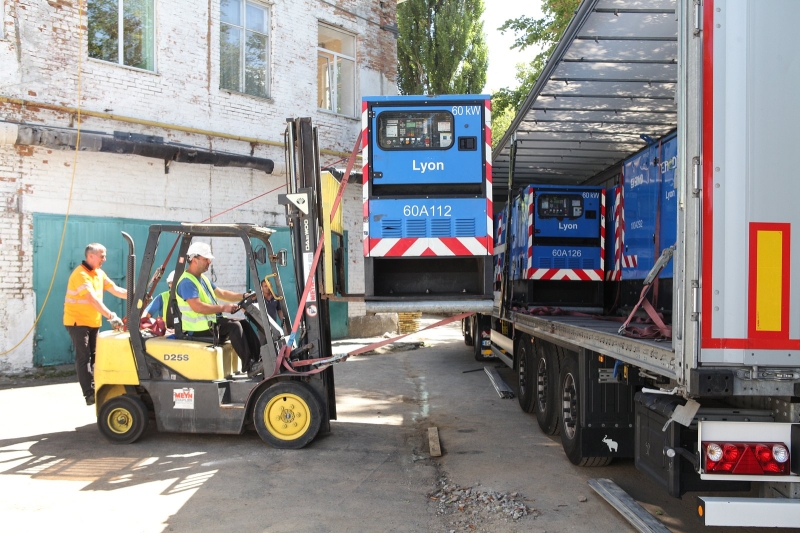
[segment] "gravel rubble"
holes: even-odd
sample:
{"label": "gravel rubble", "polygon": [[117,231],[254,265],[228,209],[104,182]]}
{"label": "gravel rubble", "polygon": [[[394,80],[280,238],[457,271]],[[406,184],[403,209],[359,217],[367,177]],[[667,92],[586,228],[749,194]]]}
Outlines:
{"label": "gravel rubble", "polygon": [[448,533],[453,533],[457,531],[491,531],[489,524],[499,521],[509,523],[516,522],[526,517],[535,518],[539,513],[534,509],[528,506],[523,502],[524,498],[516,492],[504,493],[472,487],[462,487],[445,477],[439,477],[437,489],[427,494],[428,498],[438,503],[437,515],[450,517]]}

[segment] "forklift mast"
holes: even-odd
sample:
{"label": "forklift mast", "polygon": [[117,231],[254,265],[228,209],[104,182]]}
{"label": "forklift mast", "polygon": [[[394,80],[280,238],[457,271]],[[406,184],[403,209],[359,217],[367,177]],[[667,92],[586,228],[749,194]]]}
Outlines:
{"label": "forklift mast", "polygon": [[[304,326],[298,330],[298,345],[310,347],[307,358],[312,359],[331,357],[331,343],[329,301],[320,297],[323,277],[323,260],[314,265],[314,257],[318,247],[322,245],[320,238],[322,225],[321,220],[324,215],[319,155],[318,131],[309,118],[288,119],[285,144],[287,168],[286,172],[287,194],[279,196],[279,202],[286,206],[295,263],[294,268],[298,292],[298,314],[302,309]],[[326,399],[329,420],[336,420],[335,390],[332,366],[320,373],[320,379],[311,379],[309,383],[321,397]],[[307,281],[311,286],[304,301],[300,301]],[[329,424],[324,423],[321,431],[329,431]],[[331,253],[330,249],[322,252]]]}

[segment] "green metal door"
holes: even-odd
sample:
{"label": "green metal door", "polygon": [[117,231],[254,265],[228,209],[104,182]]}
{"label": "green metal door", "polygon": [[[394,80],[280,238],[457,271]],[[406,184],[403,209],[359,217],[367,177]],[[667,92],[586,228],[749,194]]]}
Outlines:
{"label": "green metal door", "polygon": [[[102,268],[115,283],[124,287],[126,283],[125,277],[127,246],[120,231],[128,232],[133,238],[137,248],[137,276],[150,225],[164,222],[117,218],[70,216],[61,257],[49,297],[36,328],[34,342],[34,366],[47,366],[74,363],[74,350],[63,323],[63,308],[67,282],[71,272],[83,261],[85,245],[98,242],[107,247],[107,260]],[[34,247],[33,286],[37,304],[37,315],[41,312],[54,272],[61,237],[64,226],[64,216],[35,213],[33,217]],[[125,301],[106,292],[103,302],[121,317],[125,315]],[[156,257],[157,265],[164,261],[170,247],[161,245]],[[155,294],[168,288],[162,280]],[[102,329],[110,329],[104,319]]]}

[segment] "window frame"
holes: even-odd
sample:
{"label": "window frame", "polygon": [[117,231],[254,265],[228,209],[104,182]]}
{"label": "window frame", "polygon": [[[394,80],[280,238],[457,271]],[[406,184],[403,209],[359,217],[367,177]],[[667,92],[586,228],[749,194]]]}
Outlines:
{"label": "window frame", "polygon": [[[317,32],[317,79],[319,84],[319,59],[324,55],[333,57],[333,79],[329,79],[329,95],[333,106],[334,101],[338,103],[338,86],[335,82],[338,72],[339,66],[336,60],[338,58],[348,60],[353,62],[353,114],[340,113],[334,109],[327,109],[319,106],[320,86],[317,87],[317,110],[321,112],[349,118],[358,118],[359,113],[358,102],[358,65],[357,61],[358,49],[358,43],[357,34],[350,32],[326,22],[319,20]],[[320,27],[324,27],[335,32],[351,37],[353,40],[353,48],[355,55],[351,56],[330,50],[319,46]]]}
{"label": "window frame", "polygon": [[105,59],[94,57],[88,55],[88,6],[86,7],[87,25],[87,55],[89,60],[98,61],[106,64],[110,64],[125,68],[148,73],[158,74],[157,44],[158,42],[158,0],[151,0],[153,5],[153,32],[152,36],[153,58],[153,66],[152,70],[132,65],[126,65],[124,62],[124,47],[125,43],[124,36],[124,3],[126,0],[118,0],[117,27],[118,34],[117,45],[117,58],[114,62]]}
{"label": "window frame", "polygon": [[[242,25],[236,25],[222,20],[222,1],[219,2],[220,25],[219,30],[221,35],[223,24],[238,29],[242,32],[242,39],[240,43],[239,58],[239,89],[234,89],[222,86],[222,70],[221,41],[217,38],[217,44],[220,48],[219,59],[219,90],[262,99],[271,99],[272,65],[272,47],[273,23],[272,4],[258,0],[237,0],[241,3]],[[265,95],[246,93],[246,40],[248,31],[261,35],[266,37],[267,48],[266,53],[265,82]],[[266,12],[267,18],[266,28],[268,32],[266,34],[247,28],[246,8],[248,3],[252,4],[261,8]]]}

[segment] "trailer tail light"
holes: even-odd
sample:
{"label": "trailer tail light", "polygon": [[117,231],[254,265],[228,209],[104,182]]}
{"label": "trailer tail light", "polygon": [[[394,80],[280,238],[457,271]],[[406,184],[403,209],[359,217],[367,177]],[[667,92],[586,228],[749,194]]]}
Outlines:
{"label": "trailer tail light", "polygon": [[781,443],[729,443],[702,442],[704,469],[706,473],[713,473],[743,475],[789,475],[790,456],[789,451],[785,444]]}

